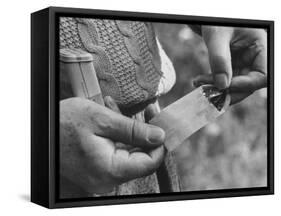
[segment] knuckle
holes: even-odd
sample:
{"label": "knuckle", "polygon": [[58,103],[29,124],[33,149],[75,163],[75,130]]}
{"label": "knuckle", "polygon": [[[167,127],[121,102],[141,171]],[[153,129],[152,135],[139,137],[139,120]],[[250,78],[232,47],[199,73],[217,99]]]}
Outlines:
{"label": "knuckle", "polygon": [[114,130],[117,133],[121,132],[120,133],[115,135],[122,136],[121,139],[122,140],[128,144],[132,143],[133,139],[134,127],[134,122],[129,119],[129,120],[125,117],[120,115],[120,119],[117,121],[112,121],[112,126],[114,127],[110,129]]}
{"label": "knuckle", "polygon": [[132,131],[132,143],[134,146],[138,146],[141,147],[145,146],[149,143],[148,136],[148,129],[146,125],[141,122],[139,122],[136,120],[135,119],[133,124]]}
{"label": "knuckle", "polygon": [[256,51],[257,52],[262,52],[266,51],[267,48],[266,41],[262,40],[255,40],[251,46],[252,49],[253,47]]}

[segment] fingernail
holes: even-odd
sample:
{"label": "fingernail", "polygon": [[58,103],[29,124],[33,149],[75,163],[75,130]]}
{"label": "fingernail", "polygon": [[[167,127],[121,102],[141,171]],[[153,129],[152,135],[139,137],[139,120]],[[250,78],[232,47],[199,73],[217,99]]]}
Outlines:
{"label": "fingernail", "polygon": [[219,74],[215,75],[215,86],[220,89],[224,89],[228,87],[228,80],[226,74]]}
{"label": "fingernail", "polygon": [[151,125],[149,126],[150,130],[148,132],[148,141],[152,144],[162,144],[164,142],[165,136],[165,132],[161,129],[157,127]]}

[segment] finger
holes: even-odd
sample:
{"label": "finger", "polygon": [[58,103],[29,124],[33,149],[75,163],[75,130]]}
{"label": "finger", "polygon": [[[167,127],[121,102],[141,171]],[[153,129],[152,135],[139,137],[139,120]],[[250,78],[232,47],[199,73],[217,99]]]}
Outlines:
{"label": "finger", "polygon": [[255,33],[257,37],[254,41],[251,46],[249,46],[248,50],[245,54],[244,58],[249,61],[250,60],[252,64],[250,69],[253,71],[255,71],[259,72],[263,74],[267,74],[267,32],[262,29],[258,29],[260,30],[256,30]]}
{"label": "finger", "polygon": [[220,89],[224,89],[228,87],[232,78],[231,52],[230,51],[230,43],[232,32],[231,28],[225,27],[205,27],[202,32],[204,40],[208,49],[209,59],[210,64],[212,73],[214,78],[214,83],[216,87]]}
{"label": "finger", "polygon": [[[232,105],[241,101],[252,94],[255,91],[259,89],[263,88],[267,86],[267,77],[266,75],[259,72],[253,71],[252,72],[248,72],[248,74],[246,75],[242,75],[234,77],[232,80],[229,90],[231,97],[231,105]],[[247,70],[249,69],[244,69]]]}
{"label": "finger", "polygon": [[251,93],[257,90],[262,88],[267,87],[267,75],[256,71],[252,71],[245,75],[235,76],[232,80],[229,90],[231,91],[229,92],[249,92]]}
{"label": "finger", "polygon": [[147,122],[148,122],[156,115],[160,112],[160,109],[158,101],[154,102],[156,103],[150,104],[148,105],[144,112],[145,120]]}
{"label": "finger", "polygon": [[96,127],[93,128],[95,134],[101,136],[112,139],[116,142],[121,142],[130,145],[143,148],[154,148],[158,146],[163,144],[165,137],[165,132],[161,128],[138,121],[127,117],[108,109],[102,108],[99,113],[95,113],[95,116],[92,116],[93,122],[95,123]]}
{"label": "finger", "polygon": [[[232,81],[232,87],[233,85],[232,92],[230,92],[231,100],[230,106],[241,101],[247,97],[252,94],[252,90],[250,93],[248,90],[243,89],[243,86],[239,88],[239,91],[236,86],[239,86],[239,80],[237,83],[237,80],[234,76],[233,81],[234,79],[234,85]],[[201,75],[197,77],[193,80],[193,85],[196,87],[198,87],[204,84],[213,84],[213,77],[209,74],[205,74],[207,75]],[[246,86],[248,87],[246,83],[245,84]],[[234,88],[236,88],[236,92],[235,90]]]}
{"label": "finger", "polygon": [[256,46],[255,50],[256,48],[257,53],[254,59],[253,64],[251,69],[254,71],[260,72],[262,74],[267,74],[267,52],[266,43],[257,45]]}
{"label": "finger", "polygon": [[[121,112],[117,104],[114,99],[111,96],[107,96],[104,98],[105,106],[114,111],[121,114]],[[127,145],[123,143],[119,142],[115,142],[115,147],[118,149],[122,149],[126,150],[130,152],[135,151],[135,150],[139,148],[138,147],[134,147],[130,145]]]}
{"label": "finger", "polygon": [[[231,97],[231,105],[232,105],[241,101],[253,93],[254,91],[267,86],[267,76],[256,71],[251,71],[251,73],[249,68],[244,68],[242,73],[243,75],[233,77],[229,90]],[[204,84],[213,84],[213,79],[211,75],[210,74],[206,74],[204,75],[200,75],[196,77],[193,81],[193,86],[198,87]]]}
{"label": "finger", "polygon": [[[211,74],[206,74],[204,75],[200,75],[196,77],[193,81],[193,85],[196,87],[198,87],[205,84],[213,84],[213,78]],[[232,105],[241,101],[250,95],[251,95],[252,92],[249,93],[248,91],[244,92],[230,92],[230,94],[231,100],[230,105]],[[237,83],[235,83],[237,81],[235,79],[234,86],[235,85],[239,84]],[[232,78],[234,79],[236,78]]]}
{"label": "finger", "polygon": [[203,74],[205,75],[200,75],[194,78],[192,82],[194,87],[198,87],[205,84],[212,84],[214,83],[212,74]]}
{"label": "finger", "polygon": [[114,165],[113,169],[113,176],[120,182],[126,182],[130,180],[138,178],[149,175],[156,171],[156,170],[160,165],[164,159],[165,151],[163,145],[147,153],[139,151],[134,152],[130,153],[127,150],[117,149],[115,153],[112,158],[112,164]]}
{"label": "finger", "polygon": [[236,93],[230,93],[231,100],[230,105],[233,105],[240,102],[252,94],[252,92],[240,92]]}
{"label": "finger", "polygon": [[114,99],[110,96],[107,96],[104,98],[105,106],[114,111],[118,113],[122,113],[121,112],[117,104]]}

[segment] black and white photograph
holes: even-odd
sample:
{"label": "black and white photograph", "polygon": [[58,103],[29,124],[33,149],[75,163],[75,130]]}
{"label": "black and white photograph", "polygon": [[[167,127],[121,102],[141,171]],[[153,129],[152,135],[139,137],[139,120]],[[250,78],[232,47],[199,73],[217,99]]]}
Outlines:
{"label": "black and white photograph", "polygon": [[59,198],[64,200],[82,198],[120,197],[133,195],[174,194],[189,192],[258,188],[266,188],[268,184],[268,78],[268,29],[249,26],[211,25],[203,25],[199,23],[176,23],[87,17],[59,16],[59,97],[59,139],[58,148]]}

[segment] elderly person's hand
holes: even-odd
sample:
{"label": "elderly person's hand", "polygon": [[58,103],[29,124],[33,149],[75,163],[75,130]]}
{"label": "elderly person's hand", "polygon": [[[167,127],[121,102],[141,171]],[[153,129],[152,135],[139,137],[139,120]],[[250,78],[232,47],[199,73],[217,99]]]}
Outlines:
{"label": "elderly person's hand", "polygon": [[267,86],[267,33],[264,29],[244,28],[225,27],[207,26],[202,26],[201,33],[202,31],[202,36],[207,46],[212,76],[208,75],[201,75],[194,80],[194,85],[197,86],[206,83],[214,83],[214,85],[220,89],[229,88],[231,95],[231,104],[236,103],[242,100],[254,92],[254,91]]}
{"label": "elderly person's hand", "polygon": [[130,180],[148,175],[154,172],[159,166],[163,160],[165,151],[163,144],[165,136],[164,131],[160,128],[131,119],[120,114],[117,106],[112,98],[106,96],[105,101],[106,107],[85,99],[77,98],[72,98],[60,101],[60,172],[61,176],[71,182],[73,187],[76,187],[89,194],[96,194],[110,192],[116,186]]}

